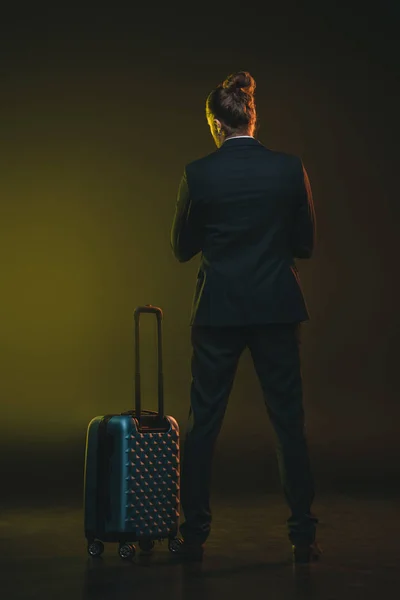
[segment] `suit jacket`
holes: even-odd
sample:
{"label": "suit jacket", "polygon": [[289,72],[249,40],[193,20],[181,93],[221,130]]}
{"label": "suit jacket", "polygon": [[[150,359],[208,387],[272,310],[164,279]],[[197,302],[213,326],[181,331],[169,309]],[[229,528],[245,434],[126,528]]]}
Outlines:
{"label": "suit jacket", "polygon": [[171,233],[171,246],[175,256],[181,262],[186,262],[201,252],[201,258],[193,300],[190,325],[231,326],[270,323],[300,322],[310,320],[294,258],[310,258],[313,252],[316,230],[315,212],[309,180],[301,159],[287,153],[272,151],[254,138],[229,138],[216,151],[186,165],[180,184]]}

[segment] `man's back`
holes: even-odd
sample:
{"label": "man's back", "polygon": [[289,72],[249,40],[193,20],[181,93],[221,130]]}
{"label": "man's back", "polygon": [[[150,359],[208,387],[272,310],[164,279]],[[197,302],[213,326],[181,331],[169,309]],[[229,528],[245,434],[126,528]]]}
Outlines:
{"label": "man's back", "polygon": [[172,245],[179,260],[187,260],[202,250],[202,256],[193,303],[191,324],[212,325],[244,325],[248,324],[303,321],[309,318],[293,257],[310,258],[313,248],[315,232],[315,218],[310,187],[300,159],[292,155],[271,151],[252,137],[230,138],[215,152],[187,165],[185,170],[186,180],[181,186],[172,234]]}

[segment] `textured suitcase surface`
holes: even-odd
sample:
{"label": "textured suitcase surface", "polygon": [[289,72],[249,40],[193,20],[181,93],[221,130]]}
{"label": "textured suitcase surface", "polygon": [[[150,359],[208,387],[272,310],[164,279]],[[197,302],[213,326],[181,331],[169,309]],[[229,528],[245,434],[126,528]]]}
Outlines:
{"label": "textured suitcase surface", "polygon": [[[178,532],[180,475],[179,465],[180,457],[178,422],[172,417],[164,414],[162,359],[162,310],[157,307],[148,305],[135,308],[135,411],[96,417],[89,423],[86,442],[84,506],[85,534],[90,545],[95,540],[124,543],[140,540],[147,541],[168,538],[172,541]],[[158,412],[141,410],[139,342],[139,320],[141,313],[153,313],[157,316],[158,334]],[[95,550],[88,548],[91,555],[98,555],[102,552],[98,546]]]}
{"label": "textured suitcase surface", "polygon": [[[93,418],[88,427],[85,468],[85,532],[88,539],[101,539],[105,541],[133,541],[143,539],[161,539],[176,536],[179,517],[179,429],[176,420],[170,416],[165,417],[167,431],[138,431],[137,420],[128,414]],[[107,429],[101,432],[102,427]]]}

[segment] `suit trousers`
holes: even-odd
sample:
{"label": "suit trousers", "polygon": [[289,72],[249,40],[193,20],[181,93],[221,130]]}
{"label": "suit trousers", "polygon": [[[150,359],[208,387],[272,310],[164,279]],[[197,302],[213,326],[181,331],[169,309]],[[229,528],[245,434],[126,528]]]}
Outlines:
{"label": "suit trousers", "polygon": [[288,535],[292,544],[311,543],[315,540],[317,517],[310,512],[314,496],[314,483],[311,471],[305,428],[301,367],[300,362],[300,323],[276,323],[245,326],[221,327],[192,325],[191,329],[192,353],[192,371],[191,398],[188,422],[183,446],[181,474],[181,502],[185,520],[180,526],[180,533],[187,542],[204,543],[210,534],[212,517],[210,505],[210,486],[213,454],[217,438],[220,431],[240,357],[245,348],[249,348],[256,373],[262,389],[267,411],[276,435],[276,448],[281,484],[291,515],[287,521]]}

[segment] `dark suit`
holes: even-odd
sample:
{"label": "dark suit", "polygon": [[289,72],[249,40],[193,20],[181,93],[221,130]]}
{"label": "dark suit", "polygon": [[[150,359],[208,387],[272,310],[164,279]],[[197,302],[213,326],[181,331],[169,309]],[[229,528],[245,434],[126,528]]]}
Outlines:
{"label": "dark suit", "polygon": [[[181,499],[186,521],[181,527],[181,533],[187,539],[203,542],[209,535],[211,523],[209,496],[212,457],[216,439],[220,430],[239,359],[244,349],[249,347],[264,395],[267,409],[277,437],[277,452],[283,489],[292,514],[288,522],[289,536],[292,542],[314,540],[317,520],[310,512],[314,494],[305,433],[299,346],[299,324],[309,318],[294,258],[311,258],[315,237],[315,214],[308,176],[300,159],[291,155],[269,150],[255,138],[229,138],[217,151],[186,165],[180,185],[171,234],[171,245],[177,260],[184,262],[201,253],[190,322],[193,349],[191,399],[188,428],[184,446]],[[245,430],[237,433],[244,440],[247,434]]]}

